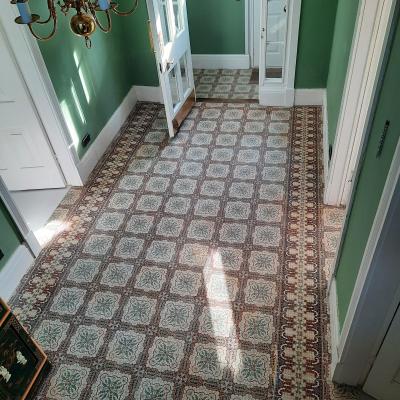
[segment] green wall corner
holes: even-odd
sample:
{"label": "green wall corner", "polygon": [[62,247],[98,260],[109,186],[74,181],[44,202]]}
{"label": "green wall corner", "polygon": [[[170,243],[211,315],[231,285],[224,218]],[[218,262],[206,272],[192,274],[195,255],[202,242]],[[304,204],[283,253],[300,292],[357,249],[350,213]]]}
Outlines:
{"label": "green wall corner", "polygon": [[189,25],[192,54],[245,54],[245,1],[223,0],[187,0],[188,21]]}
{"label": "green wall corner", "polygon": [[328,74],[333,35],[335,23],[335,19],[338,0],[303,0],[302,4],[299,35],[295,83],[295,88],[299,89],[322,88],[326,88]]}

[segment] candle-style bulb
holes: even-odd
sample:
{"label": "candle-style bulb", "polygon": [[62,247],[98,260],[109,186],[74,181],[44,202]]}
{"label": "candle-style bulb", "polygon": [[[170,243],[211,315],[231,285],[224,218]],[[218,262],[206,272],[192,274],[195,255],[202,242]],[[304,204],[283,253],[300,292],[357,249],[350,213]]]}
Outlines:
{"label": "candle-style bulb", "polygon": [[32,21],[32,15],[30,11],[29,5],[27,1],[23,1],[18,0],[16,4],[19,11],[22,23],[27,24],[31,23]]}
{"label": "candle-style bulb", "polygon": [[108,10],[110,6],[110,4],[109,0],[98,0],[98,4],[100,9],[104,11]]}

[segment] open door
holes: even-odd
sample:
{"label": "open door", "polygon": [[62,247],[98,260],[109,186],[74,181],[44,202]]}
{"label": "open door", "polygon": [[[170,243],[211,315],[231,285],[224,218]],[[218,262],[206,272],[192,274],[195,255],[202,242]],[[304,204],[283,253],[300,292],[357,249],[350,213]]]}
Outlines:
{"label": "open door", "polygon": [[39,119],[35,106],[32,101],[24,80],[16,62],[8,41],[0,26],[0,63],[1,67],[0,82],[0,175],[10,191],[60,188],[65,187],[64,178],[56,161],[41,120]]}
{"label": "open door", "polygon": [[163,96],[169,133],[170,137],[174,137],[178,130],[181,124],[189,113],[195,102],[195,94],[193,72],[186,4],[186,0],[147,0],[149,14],[155,53],[158,66],[158,73]]}

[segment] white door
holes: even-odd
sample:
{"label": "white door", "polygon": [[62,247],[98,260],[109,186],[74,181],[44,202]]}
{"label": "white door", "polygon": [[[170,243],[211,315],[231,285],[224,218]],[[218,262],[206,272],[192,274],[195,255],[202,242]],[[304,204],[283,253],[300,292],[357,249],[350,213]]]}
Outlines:
{"label": "white door", "polygon": [[193,72],[186,4],[186,0],[147,0],[154,45],[158,67],[158,72],[163,95],[169,133],[172,138],[175,135],[183,121],[190,111],[195,101],[195,96]]}
{"label": "white door", "polygon": [[60,170],[55,160],[42,125],[33,104],[5,36],[0,27],[0,151],[0,174],[9,190],[24,190],[66,187]]}
{"label": "white door", "polygon": [[366,382],[363,388],[364,392],[372,396],[378,400],[391,400],[400,399],[400,310],[398,309],[393,320],[383,343],[375,360]]}
{"label": "white door", "polygon": [[261,28],[264,24],[262,11],[262,1],[268,1],[268,7],[266,15],[266,23],[265,27],[267,34],[266,48],[265,57],[265,62],[266,68],[278,68],[283,66],[284,56],[285,52],[287,7],[286,0],[253,0],[253,13],[254,17],[253,30],[253,47],[252,51],[253,59],[253,67],[258,68],[260,64],[260,41],[262,33]]}
{"label": "white door", "polygon": [[267,24],[266,63],[266,68],[283,68],[284,59],[286,36],[286,28],[287,18],[286,14],[287,8],[286,0],[268,0],[267,20]]}

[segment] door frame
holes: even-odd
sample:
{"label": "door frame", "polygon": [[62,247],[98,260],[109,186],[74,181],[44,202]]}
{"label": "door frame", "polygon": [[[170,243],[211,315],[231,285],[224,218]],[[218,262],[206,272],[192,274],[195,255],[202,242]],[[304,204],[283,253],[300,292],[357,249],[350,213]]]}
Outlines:
{"label": "door frame", "polygon": [[0,1],[0,30],[2,26],[5,37],[15,57],[15,61],[19,68],[23,79],[30,95],[33,105],[37,112],[38,118],[41,122],[52,150],[64,176],[67,185],[76,186],[82,186],[83,182],[77,167],[79,159],[63,115],[52,83],[45,63],[37,41],[33,37],[25,26],[16,24],[14,20],[18,15],[17,8],[4,1]]}
{"label": "door frame", "polygon": [[[370,0],[362,0],[359,17],[368,22],[370,29],[374,31],[376,40],[370,39],[369,50],[375,54],[374,62],[376,67],[368,77],[370,85],[374,83],[374,87],[370,86],[364,97],[357,100],[360,109],[368,110],[368,115],[362,116],[364,129],[358,151],[354,176],[352,180],[346,212],[346,220],[341,233],[341,238],[334,263],[334,269],[331,274],[328,292],[331,329],[330,328],[332,349],[331,371],[332,379],[336,382],[356,386],[363,385],[385,335],[400,299],[400,271],[390,271],[390,256],[381,250],[389,243],[384,240],[390,225],[390,217],[394,207],[400,202],[400,139],[397,145],[382,195],[361,263],[343,326],[340,331],[338,316],[336,282],[335,278],[338,266],[348,219],[354,197],[354,188],[357,183],[360,167],[371,127],[376,98],[380,88],[388,54],[387,49],[393,29],[394,18],[399,9],[398,0],[379,0],[380,11],[370,15],[370,18],[362,18],[363,7],[373,5]],[[374,314],[374,319],[369,318]]]}
{"label": "door frame", "polygon": [[[266,82],[263,85],[259,84],[259,101],[261,105],[270,106],[293,107],[295,98],[295,91],[294,87],[296,70],[299,30],[302,0],[287,0],[287,14],[288,12],[287,23],[286,41],[285,52],[285,66],[282,79],[274,81]],[[262,50],[266,45],[266,34],[260,41],[260,70],[265,63]],[[266,0],[262,0],[262,13],[264,14],[267,2]],[[260,75],[260,84],[261,82],[261,73]]]}
{"label": "door frame", "polygon": [[369,119],[380,78],[380,72],[383,64],[396,2],[396,0],[360,0],[352,47],[342,99],[334,145],[328,173],[328,178],[324,193],[324,203],[335,206],[347,205],[362,151],[368,129]]}
{"label": "door frame", "polygon": [[255,47],[254,49],[255,43],[254,30],[253,30],[255,19],[255,0],[245,0],[245,46],[246,48],[245,53],[249,56],[250,60],[250,68],[254,68],[254,55]]}

